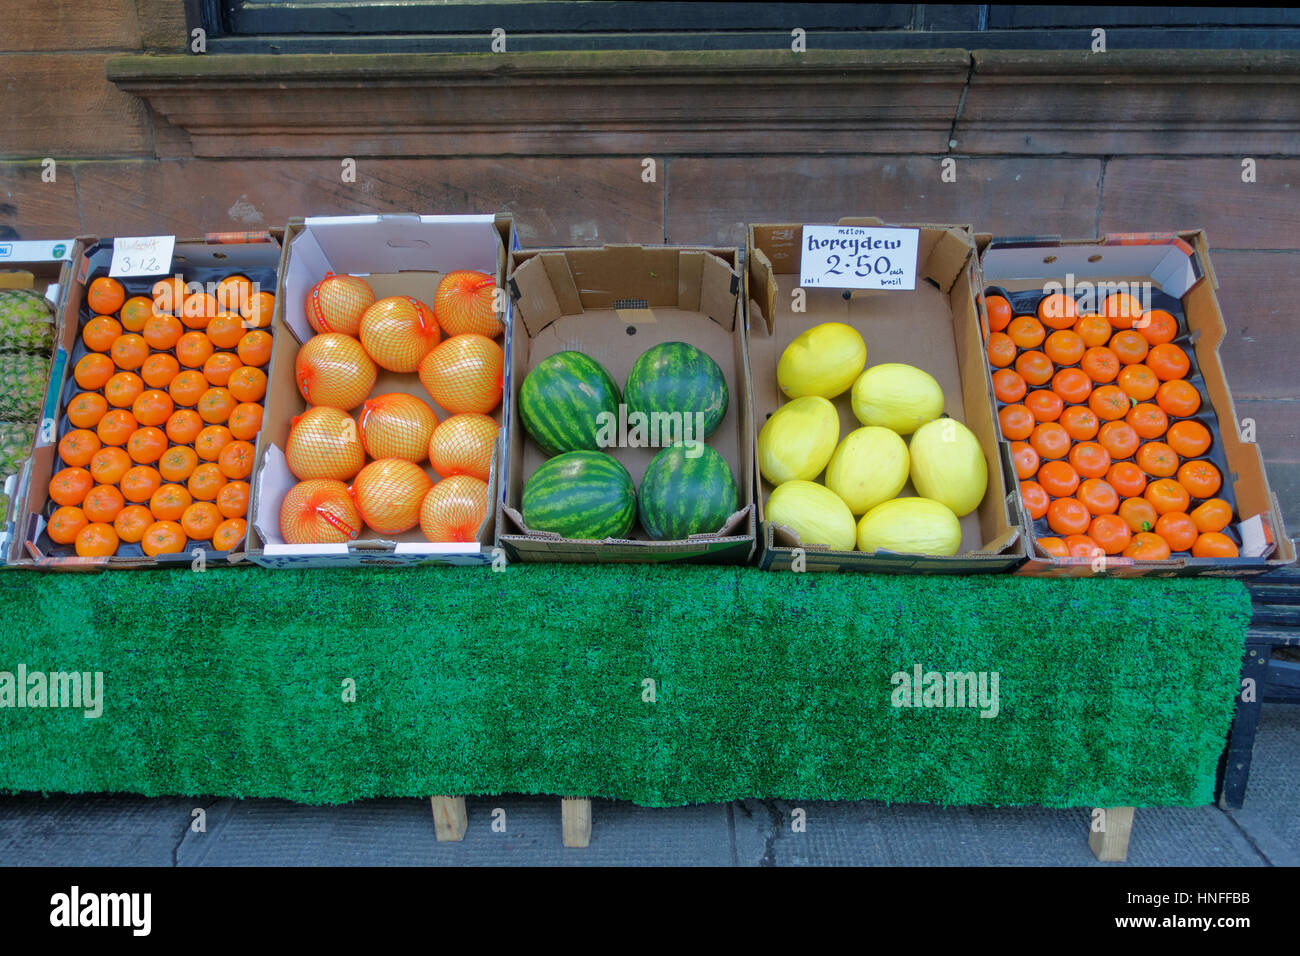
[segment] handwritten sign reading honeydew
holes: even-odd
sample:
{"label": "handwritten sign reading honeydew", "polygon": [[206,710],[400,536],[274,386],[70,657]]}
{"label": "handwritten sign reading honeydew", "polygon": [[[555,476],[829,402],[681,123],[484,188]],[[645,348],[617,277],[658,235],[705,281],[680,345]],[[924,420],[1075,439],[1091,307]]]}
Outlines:
{"label": "handwritten sign reading honeydew", "polygon": [[800,286],[808,288],[915,290],[919,234],[918,229],[875,227],[805,225],[803,229]]}
{"label": "handwritten sign reading honeydew", "polygon": [[172,236],[120,237],[115,239],[109,275],[115,277],[162,275],[170,272],[176,238]]}

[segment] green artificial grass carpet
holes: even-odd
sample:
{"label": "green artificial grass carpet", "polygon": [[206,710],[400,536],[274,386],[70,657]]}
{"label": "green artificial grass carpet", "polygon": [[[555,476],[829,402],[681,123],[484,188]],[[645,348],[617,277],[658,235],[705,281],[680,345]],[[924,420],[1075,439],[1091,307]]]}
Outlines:
{"label": "green artificial grass carpet", "polygon": [[[743,567],[513,565],[505,570],[450,568],[269,571],[257,568],[60,574],[0,573],[0,672],[103,671],[103,714],[88,720],[80,710],[0,707],[0,790],[276,797],[320,805],[376,796],[530,793],[619,798],[654,807],[747,797],[1040,806],[1201,805],[1212,801],[1216,765],[1231,718],[1251,602],[1240,583],[1220,580],[1049,580],[1001,576],[929,577],[770,573]],[[973,707],[895,707],[893,674],[922,671],[998,673],[998,714],[988,719]]]}

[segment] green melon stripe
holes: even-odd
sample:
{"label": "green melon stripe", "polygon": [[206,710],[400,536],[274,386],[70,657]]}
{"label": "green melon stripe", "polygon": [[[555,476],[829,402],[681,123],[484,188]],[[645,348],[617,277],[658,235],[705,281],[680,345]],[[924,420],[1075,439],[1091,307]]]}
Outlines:
{"label": "green melon stripe", "polygon": [[[528,375],[521,390],[520,411],[529,434],[546,450],[556,452],[594,448],[597,431],[596,414],[618,404],[618,388],[602,365],[580,353],[565,355],[558,353],[546,360]],[[584,383],[600,394],[595,399],[581,389]]]}

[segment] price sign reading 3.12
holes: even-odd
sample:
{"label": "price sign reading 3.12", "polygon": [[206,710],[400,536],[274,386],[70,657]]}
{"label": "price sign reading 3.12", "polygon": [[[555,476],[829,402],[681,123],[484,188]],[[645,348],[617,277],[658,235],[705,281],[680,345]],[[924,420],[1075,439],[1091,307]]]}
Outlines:
{"label": "price sign reading 3.12", "polygon": [[120,237],[115,240],[109,275],[115,277],[163,275],[170,272],[175,243],[175,236],[154,236],[150,237]]}
{"label": "price sign reading 3.12", "polygon": [[877,289],[915,290],[919,230],[903,228],[805,225],[803,229],[800,286],[807,288]]}

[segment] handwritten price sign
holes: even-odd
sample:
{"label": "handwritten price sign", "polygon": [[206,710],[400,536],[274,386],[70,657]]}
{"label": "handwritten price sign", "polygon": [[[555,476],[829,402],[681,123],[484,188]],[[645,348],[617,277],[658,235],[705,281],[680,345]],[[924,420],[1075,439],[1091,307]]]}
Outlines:
{"label": "handwritten price sign", "polygon": [[802,233],[801,288],[819,288],[915,290],[919,234],[918,229],[873,227],[804,225]]}
{"label": "handwritten price sign", "polygon": [[175,236],[152,236],[148,237],[121,237],[114,240],[114,250],[109,272],[109,276],[118,277],[162,275],[170,273],[175,243]]}

